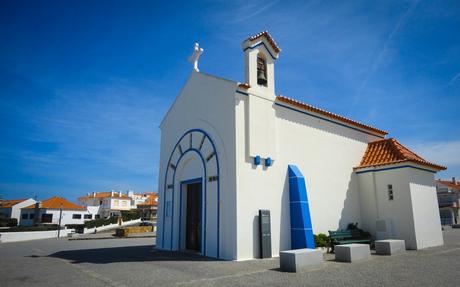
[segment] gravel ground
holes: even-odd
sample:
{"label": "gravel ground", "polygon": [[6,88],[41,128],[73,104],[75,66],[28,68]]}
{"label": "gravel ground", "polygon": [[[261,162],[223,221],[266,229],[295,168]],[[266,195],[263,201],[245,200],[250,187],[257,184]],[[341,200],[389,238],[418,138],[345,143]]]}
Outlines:
{"label": "gravel ground", "polygon": [[114,239],[70,241],[66,239],[52,239],[0,244],[0,286],[175,286],[179,285],[192,286],[375,286],[457,286],[460,273],[460,229],[449,229],[444,232],[445,246],[418,251],[409,251],[403,254],[394,256],[383,256],[373,255],[370,260],[351,264],[335,262],[332,255],[328,255],[322,267],[311,271],[296,274],[280,272],[278,258],[237,262],[220,261],[184,253],[159,252],[153,249],[155,238]]}

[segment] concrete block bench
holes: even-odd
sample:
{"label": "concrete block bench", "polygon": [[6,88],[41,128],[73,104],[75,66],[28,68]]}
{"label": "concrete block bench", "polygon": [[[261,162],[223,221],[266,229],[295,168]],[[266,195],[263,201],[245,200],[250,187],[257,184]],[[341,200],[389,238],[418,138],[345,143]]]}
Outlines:
{"label": "concrete block bench", "polygon": [[295,250],[280,251],[280,270],[287,272],[298,272],[302,270],[309,269],[316,267],[321,267],[323,260],[323,255],[321,250],[311,249],[299,249]]}
{"label": "concrete block bench", "polygon": [[335,248],[335,258],[337,261],[346,262],[354,262],[360,260],[369,259],[371,255],[370,252],[370,245],[366,244],[346,244],[344,245],[336,245]]}
{"label": "concrete block bench", "polygon": [[405,252],[406,248],[405,247],[405,242],[406,241],[402,240],[386,239],[388,240],[379,240],[375,241],[375,245],[376,253],[380,255],[392,255],[398,253]]}

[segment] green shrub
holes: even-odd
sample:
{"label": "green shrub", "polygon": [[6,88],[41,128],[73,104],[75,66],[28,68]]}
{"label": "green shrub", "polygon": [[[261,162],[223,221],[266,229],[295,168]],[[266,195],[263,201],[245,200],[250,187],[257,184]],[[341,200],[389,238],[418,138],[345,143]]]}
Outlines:
{"label": "green shrub", "polygon": [[123,222],[124,221],[129,221],[141,218],[141,216],[140,211],[136,210],[132,210],[128,211],[122,211],[121,213]]}
{"label": "green shrub", "polygon": [[316,235],[314,235],[314,238],[316,247],[329,247],[330,245],[330,237],[325,234],[321,233]]}
{"label": "green shrub", "polygon": [[104,218],[87,221],[84,224],[86,228],[92,228],[99,227],[111,224],[114,224],[118,222],[118,217],[109,217],[111,218],[104,219]]}
{"label": "green shrub", "polygon": [[13,227],[17,226],[18,222],[16,218],[11,218],[9,219],[3,218],[1,219],[0,220],[0,227]]}

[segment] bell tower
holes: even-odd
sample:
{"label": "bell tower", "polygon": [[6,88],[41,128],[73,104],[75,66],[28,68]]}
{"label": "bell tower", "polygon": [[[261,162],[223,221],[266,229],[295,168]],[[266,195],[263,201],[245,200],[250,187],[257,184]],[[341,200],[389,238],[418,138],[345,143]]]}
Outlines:
{"label": "bell tower", "polygon": [[245,54],[245,78],[246,82],[250,87],[249,92],[274,100],[275,98],[275,90],[274,63],[278,57],[281,50],[268,32],[269,31],[264,31],[248,38],[242,44],[242,48]]}

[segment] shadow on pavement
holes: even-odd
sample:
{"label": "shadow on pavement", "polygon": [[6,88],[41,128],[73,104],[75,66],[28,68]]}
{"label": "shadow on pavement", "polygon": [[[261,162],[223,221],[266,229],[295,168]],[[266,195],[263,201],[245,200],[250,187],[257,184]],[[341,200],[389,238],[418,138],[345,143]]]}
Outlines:
{"label": "shadow on pavement", "polygon": [[59,258],[71,261],[73,263],[87,263],[102,264],[120,262],[134,262],[157,261],[217,261],[217,259],[202,256],[198,254],[188,253],[184,252],[164,251],[153,249],[153,245],[145,245],[143,246],[115,247],[111,248],[86,249],[80,250],[61,251],[48,255],[47,257]]}

